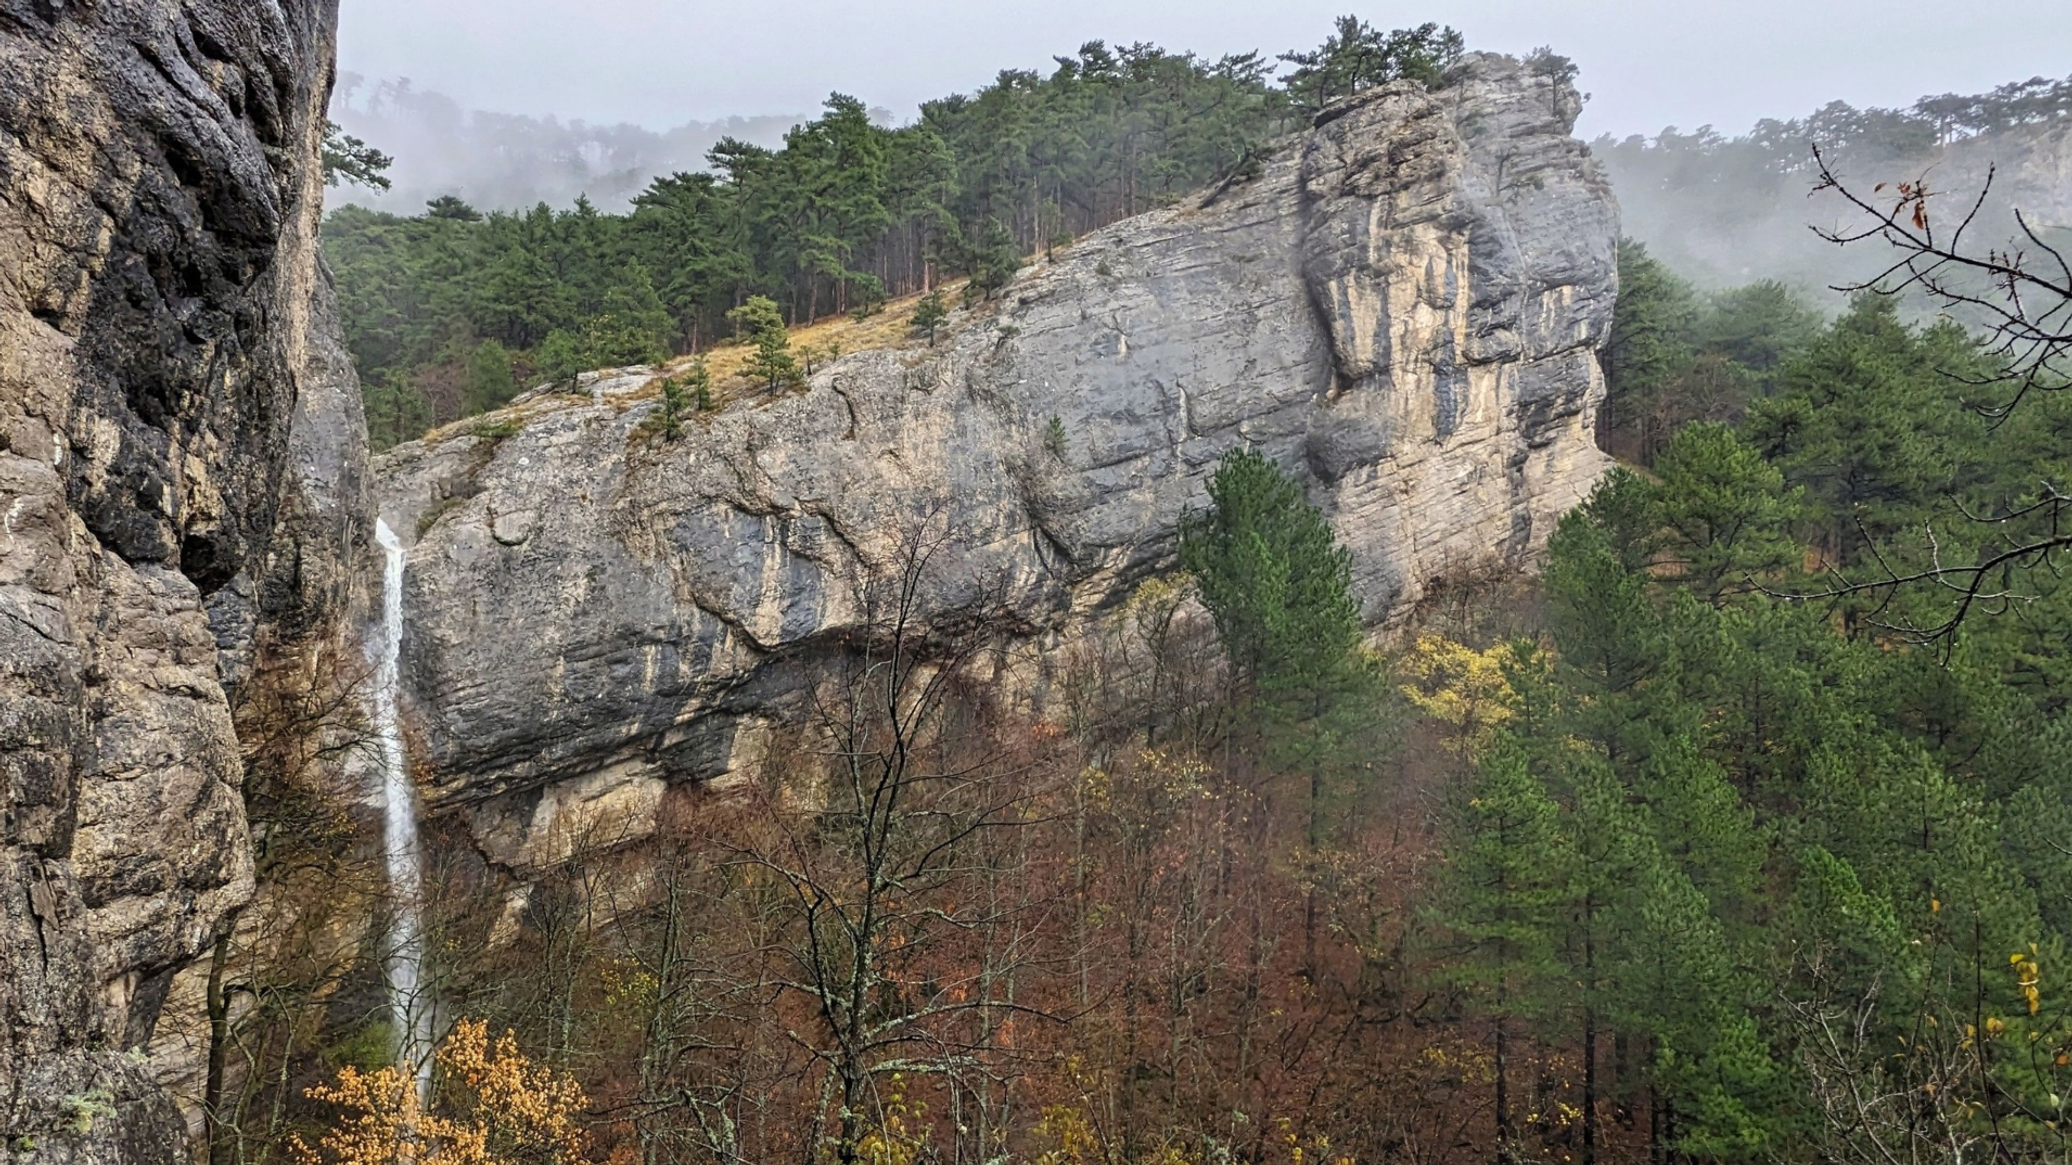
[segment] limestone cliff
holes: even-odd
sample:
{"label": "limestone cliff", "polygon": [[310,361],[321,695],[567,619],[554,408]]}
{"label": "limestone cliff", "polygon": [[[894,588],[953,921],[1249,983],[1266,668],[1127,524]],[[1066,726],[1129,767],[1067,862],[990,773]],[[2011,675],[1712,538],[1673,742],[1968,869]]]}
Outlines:
{"label": "limestone cliff", "polygon": [[669,782],[713,778],[743,765],[814,657],[857,627],[859,581],[889,566],[902,531],[930,521],[950,536],[943,578],[920,598],[927,621],[980,619],[1037,646],[1172,562],[1177,524],[1226,450],[1255,445],[1303,475],[1353,555],[1357,594],[1377,624],[1413,601],[1433,574],[1493,556],[1522,564],[1604,468],[1591,434],[1603,391],[1596,358],[1615,300],[1616,204],[1573,129],[1576,93],[1506,57],[1476,55],[1434,92],[1399,84],[1342,103],[1278,149],[1255,175],[1188,204],[1118,223],[1017,277],[999,304],[961,315],[943,343],[852,353],[815,374],[806,390],[737,402],[668,443],[651,433],[652,388],[639,370],[600,378],[585,398],[539,394],[475,432],[398,447],[376,465],[381,513],[411,539],[404,662],[407,714],[434,808],[462,814],[489,859],[516,869],[554,857],[569,807],[618,810],[636,822]]}
{"label": "limestone cliff", "polygon": [[356,523],[364,517],[364,441],[355,382],[332,321],[315,242],[323,192],[319,150],[332,71],[336,0],[134,0],[116,5],[0,0],[0,787],[5,797],[0,886],[0,1158],[28,1160],[155,1162],[187,1159],[179,1118],[130,1053],[150,1041],[169,982],[209,943],[252,889],[234,689],[283,672],[312,676],[344,603]]}

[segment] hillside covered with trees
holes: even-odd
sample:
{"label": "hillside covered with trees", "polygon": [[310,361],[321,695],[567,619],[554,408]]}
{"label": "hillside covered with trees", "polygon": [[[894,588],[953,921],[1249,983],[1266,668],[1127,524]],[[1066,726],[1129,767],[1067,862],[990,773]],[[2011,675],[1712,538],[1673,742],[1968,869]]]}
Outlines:
{"label": "hillside covered with trees", "polygon": [[[1365,645],[1344,553],[1296,480],[1255,453],[1227,457],[1181,547],[1184,575],[1148,584],[1074,646],[1052,714],[1033,718],[956,685],[956,663],[984,637],[861,661],[810,725],[852,762],[808,811],[788,791],[819,772],[804,752],[745,787],[672,802],[660,842],[625,866],[575,855],[529,890],[520,928],[465,859],[435,870],[436,993],[463,1022],[441,1051],[430,1116],[414,1116],[379,1021],[295,1035],[307,998],[365,996],[364,965],[283,965],[237,1054],[252,1059],[218,1133],[229,1161],[304,1129],[315,1159],[345,1162],[415,1120],[438,1145],[491,1135],[538,1147],[528,1159],[1157,1162],[1278,1161],[1931,1161],[2060,1159],[2072,1036],[2063,966],[2072,929],[2072,729],[2065,692],[2072,593],[2047,569],[1999,579],[2011,597],[1950,626],[1951,591],[1928,584],[1838,594],[1834,581],[1977,559],[2007,532],[1975,518],[2020,509],[2062,473],[2069,397],[2042,393],[1990,424],[1968,379],[1994,371],[1991,355],[1956,325],[1909,326],[1891,300],[1866,294],[1830,323],[1768,286],[1706,300],[1630,246],[1614,361],[1620,415],[1653,417],[1633,456],[1559,525],[1538,579],[1464,570],[1413,615],[1408,638],[1379,652]],[[288,839],[270,854],[298,893],[351,915],[380,893],[367,869]],[[1680,402],[1719,381],[1745,390],[1701,416]]]}
{"label": "hillside covered with trees", "polygon": [[775,151],[728,137],[711,149],[708,170],[659,177],[623,216],[601,213],[585,199],[570,209],[483,213],[449,195],[412,218],[346,206],[330,214],[323,230],[377,446],[391,444],[508,400],[518,384],[698,350],[734,333],[726,314],[755,295],[769,298],[794,325],[839,312],[872,312],[885,302],[963,275],[996,287],[1029,255],[1245,172],[1260,148],[1334,97],[1399,76],[1433,77],[1463,51],[1457,34],[1432,26],[1387,33],[1348,18],[1323,47],[1293,57],[1287,79],[1276,81],[1277,62],[1253,53],[1213,61],[1148,45],[1088,44],[1047,71],[1009,69],[980,91],[929,102],[911,126],[883,128],[853,96],[832,95],[822,115],[791,130]]}
{"label": "hillside covered with trees", "polygon": [[1786,281],[1832,310],[1840,306],[1828,288],[1873,277],[1880,255],[1835,250],[1809,228],[1833,225],[1829,205],[1806,198],[1819,170],[1809,148],[1817,142],[1830,164],[1870,185],[1934,173],[1947,189],[1975,194],[1991,180],[1999,196],[1988,208],[2002,234],[2013,227],[2005,218],[2010,206],[2024,206],[2040,224],[2066,229],[2069,196],[2061,176],[2072,153],[2072,80],[2037,77],[1980,93],[1925,96],[1908,108],[1859,108],[1838,100],[1797,119],[1765,119],[1742,134],[1730,134],[1710,125],[1684,131],[1670,126],[1652,137],[1598,138],[1592,147],[1618,188],[1629,233],[1686,276],[1714,289],[1767,278]]}
{"label": "hillside covered with trees", "polygon": [[[1621,244],[1603,445],[1622,461],[1554,532],[1537,576],[1464,562],[1389,636],[1370,638],[1350,592],[1350,558],[1296,476],[1252,450],[1227,455],[1178,543],[1180,568],[1074,628],[1048,708],[1010,707],[964,679],[985,629],[957,628],[920,648],[905,604],[929,547],[911,546],[874,636],[751,782],[673,795],[639,856],[592,837],[513,900],[492,893],[496,871],[456,856],[426,923],[439,1006],[456,1016],[426,1095],[397,1067],[372,959],[328,957],[321,936],[380,900],[381,876],[295,788],[270,803],[263,876],[308,908],[241,954],[255,1003],[225,1024],[208,1104],[210,1160],[632,1162],[1119,1165],[1806,1162],[1888,1165],[2064,1162],[2072,1096],[2072,594],[2061,574],[2068,440],[2062,262],[2027,290],[2043,346],[2011,349],[1931,310],[1951,304],[1861,289],[1832,314],[1778,280],[1708,291],[1633,240]],[[842,96],[774,151],[722,142],[709,172],[659,179],[624,217],[577,208],[488,215],[449,201],[409,219],[346,208],[325,229],[381,440],[506,401],[519,382],[706,347],[738,327],[757,338],[966,276],[978,296],[1029,253],[1242,172],[1260,144],[1332,96],[1397,76],[1429,81],[1462,46],[1443,29],[1384,34],[1350,22],[1281,83],[1258,56],[1216,60],[1093,43],[1046,75],[1016,72],[888,130]],[[1798,135],[1944,135],[2066,115],[2059,89],[2023,87],[1975,100],[1763,130],[1779,159]],[[830,769],[796,745],[832,740]]]}

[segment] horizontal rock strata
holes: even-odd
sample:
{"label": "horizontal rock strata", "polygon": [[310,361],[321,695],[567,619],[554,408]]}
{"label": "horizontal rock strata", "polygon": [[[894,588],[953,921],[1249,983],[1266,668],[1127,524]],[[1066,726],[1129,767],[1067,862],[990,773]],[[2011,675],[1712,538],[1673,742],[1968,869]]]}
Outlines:
{"label": "horizontal rock strata", "polygon": [[1403,83],[1337,105],[1267,158],[1260,172],[1192,203],[1115,224],[1017,277],[999,303],[960,315],[940,345],[853,353],[816,372],[805,390],[736,402],[662,441],[638,371],[596,380],[588,397],[538,395],[481,432],[397,447],[377,463],[379,509],[410,539],[404,674],[411,733],[438,808],[463,811],[490,860],[516,868],[555,858],[584,821],[639,822],[669,783],[737,773],[757,755],[763,725],[813,665],[862,623],[861,582],[892,567],[917,529],[944,539],[918,610],[932,626],[977,621],[1037,643],[1173,565],[1177,527],[1226,451],[1255,446],[1302,476],[1352,554],[1357,595],[1376,624],[1415,601],[1434,575],[1493,558],[1523,564],[1606,465],[1592,438],[1603,386],[1596,358],[1615,300],[1617,207],[1586,149],[1569,135],[1580,103],[1572,90],[1505,57],[1474,55],[1433,92]]}

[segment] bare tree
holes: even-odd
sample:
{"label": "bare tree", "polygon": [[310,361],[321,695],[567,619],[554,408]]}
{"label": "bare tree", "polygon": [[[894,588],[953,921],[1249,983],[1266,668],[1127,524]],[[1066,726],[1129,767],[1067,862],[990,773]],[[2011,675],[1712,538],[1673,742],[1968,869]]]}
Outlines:
{"label": "bare tree", "polygon": [[372,928],[385,886],[378,861],[356,846],[348,759],[373,747],[364,714],[367,668],[325,650],[306,657],[285,654],[266,663],[267,682],[240,685],[233,705],[245,754],[244,796],[253,831],[257,899],[215,943],[200,992],[206,1028],[199,1109],[203,1125],[202,1155],[212,1165],[267,1162],[280,1149],[293,1115],[299,1077],[322,1046],[328,1004],[361,965],[360,936]]}
{"label": "bare tree", "polygon": [[[1794,1038],[1818,1121],[1815,1147],[1817,1159],[1839,1165],[1964,1165],[1976,1161],[2023,1165],[2065,1161],[2072,1152],[2065,1127],[2067,1058],[2061,1037],[2062,1012],[1995,1015],[1981,951],[1956,958],[1916,976],[1900,970],[1889,979],[1907,985],[1888,999],[1886,973],[1872,974],[1861,988],[1848,988],[1826,952],[1814,951],[1796,969],[1797,986],[1781,996],[1783,1020]],[[2040,967],[2017,953],[2013,967],[2031,988],[2040,981]],[[1925,939],[1935,951],[1954,953],[1945,935]]]}
{"label": "bare tree", "polygon": [[[2072,384],[2072,263],[2019,208],[2013,211],[2014,235],[2005,245],[1978,246],[1978,236],[1991,228],[1986,211],[1996,172],[1990,169],[1978,193],[1946,219],[1940,212],[1948,193],[1932,187],[1927,177],[1860,190],[1838,175],[1828,157],[1815,145],[1816,193],[1833,192],[1856,214],[1853,226],[1813,229],[1838,247],[1881,241],[1894,253],[1890,263],[1869,280],[1837,286],[1838,291],[1896,296],[1919,294],[1953,316],[1976,323],[1993,368],[1983,375],[1949,373],[1987,394],[1973,406],[1991,421],[2004,420],[2032,393],[2058,391]],[[2072,538],[2072,497],[2059,482],[2040,481],[2033,495],[1964,518],[1990,528],[1991,537],[1976,551],[1952,561],[1934,530],[1927,530],[1927,565],[1902,568],[1874,545],[1875,577],[1851,578],[1839,567],[1831,569],[1832,586],[1797,598],[1830,599],[1867,595],[1879,600],[1867,622],[1920,642],[1947,641],[1975,610],[2003,611],[2025,600],[2023,573],[2041,569],[2056,578]],[[1892,602],[1903,590],[1929,586],[1947,594],[1947,616],[1923,621],[1910,613],[1896,613]]]}
{"label": "bare tree", "polygon": [[1050,1017],[1015,997],[1012,972],[1027,948],[1012,938],[1029,905],[1020,896],[997,894],[1001,850],[981,844],[989,835],[1029,825],[1041,794],[1042,755],[1014,755],[996,744],[983,703],[963,690],[967,670],[987,648],[980,618],[957,630],[930,625],[927,608],[950,536],[932,520],[903,537],[890,565],[860,586],[863,626],[842,645],[834,676],[813,693],[797,763],[760,788],[767,833],[739,845],[738,859],[774,879],[785,907],[775,985],[805,1005],[811,1022],[789,1034],[823,1070],[820,1100],[824,1144],[843,1165],[859,1160],[866,1138],[883,1128],[884,1082],[895,1076],[959,1075],[967,1098],[987,1071],[998,1019],[1015,1014]]}

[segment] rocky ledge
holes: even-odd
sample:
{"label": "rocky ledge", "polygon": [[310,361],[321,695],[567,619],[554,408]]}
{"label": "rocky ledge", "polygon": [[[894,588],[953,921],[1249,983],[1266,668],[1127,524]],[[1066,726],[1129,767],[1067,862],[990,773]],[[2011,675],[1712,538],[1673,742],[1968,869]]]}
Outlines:
{"label": "rocky ledge", "polygon": [[1352,554],[1357,594],[1376,625],[1405,609],[1436,574],[1494,557],[1523,564],[1606,466],[1592,435],[1604,388],[1596,359],[1616,298],[1617,209],[1603,176],[1571,131],[1580,103],[1573,90],[1504,56],[1474,55],[1432,92],[1404,83],[1358,95],[1281,145],[1256,175],[1185,205],[1123,221],[1018,276],[998,304],[962,314],[939,345],[853,353],[820,370],[803,391],[735,402],[666,442],[654,433],[652,391],[639,371],[597,378],[586,397],[539,395],[466,435],[399,446],[376,463],[378,508],[409,542],[403,671],[410,736],[434,810],[461,816],[489,861],[517,870],[559,857],[584,823],[609,815],[635,829],[671,782],[716,779],[752,763],[767,725],[816,659],[858,628],[862,580],[891,568],[914,530],[934,529],[945,541],[916,611],[930,625],[978,619],[1037,644],[1173,563],[1178,524],[1227,450],[1256,446],[1302,475]]}

